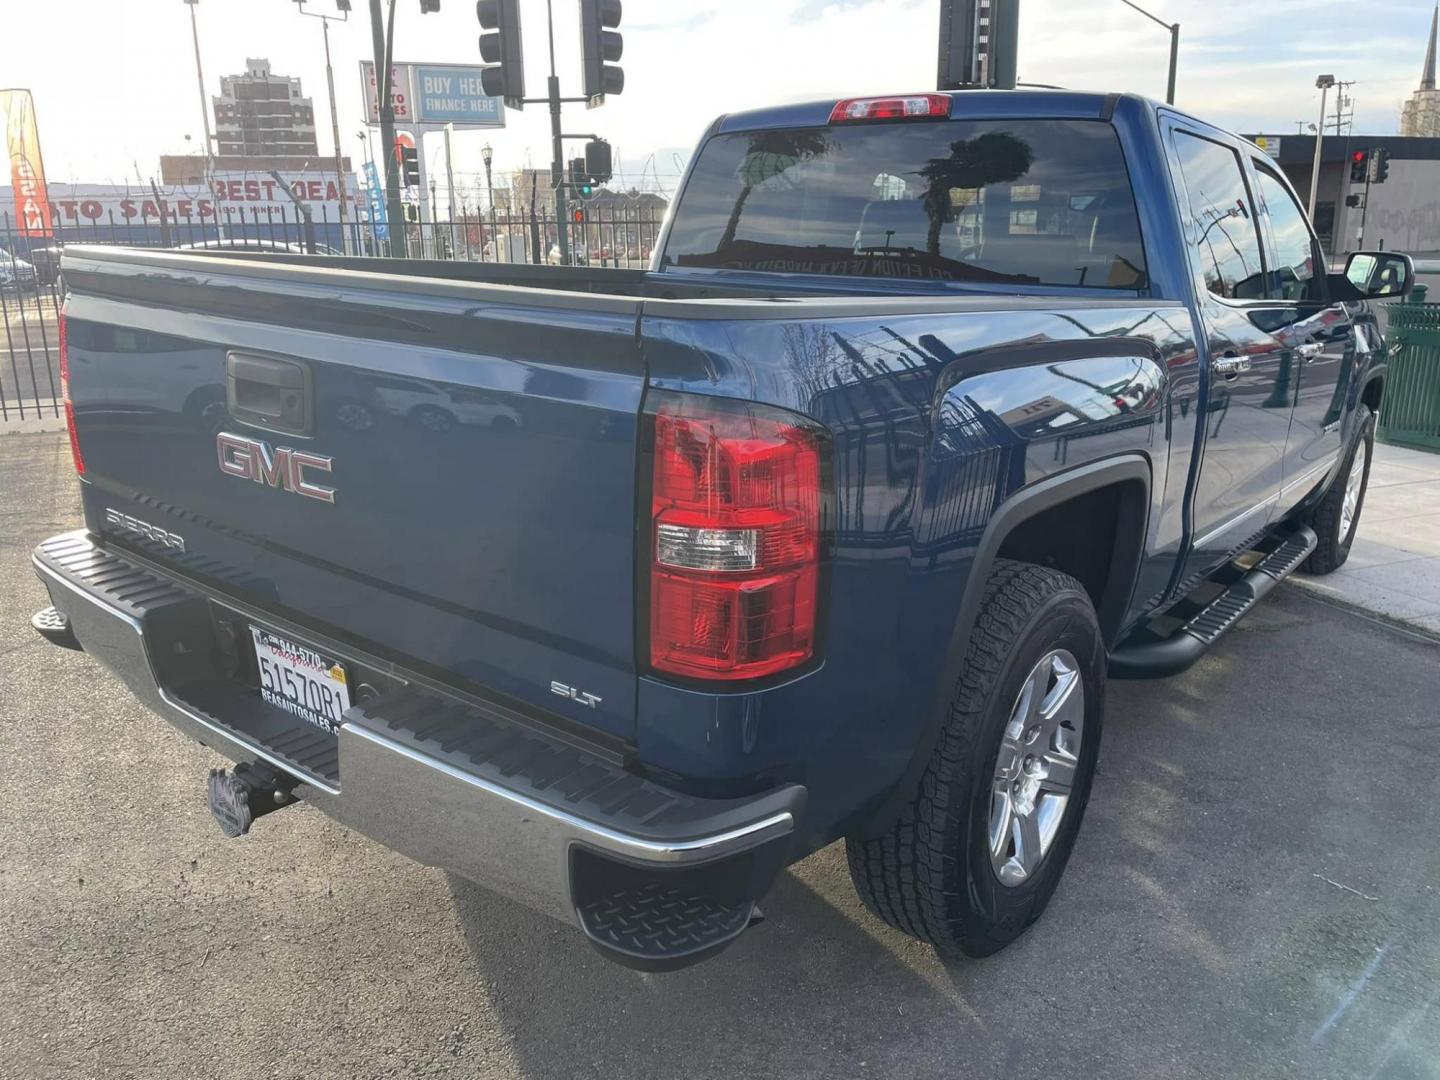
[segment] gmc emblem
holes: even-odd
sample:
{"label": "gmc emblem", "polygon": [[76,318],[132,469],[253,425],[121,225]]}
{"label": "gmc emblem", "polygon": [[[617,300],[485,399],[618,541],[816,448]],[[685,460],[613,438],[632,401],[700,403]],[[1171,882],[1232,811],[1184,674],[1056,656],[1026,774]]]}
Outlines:
{"label": "gmc emblem", "polygon": [[219,468],[223,473],[332,504],[335,500],[335,489],[314,483],[306,477],[306,470],[332,471],[333,458],[284,447],[273,449],[262,440],[221,432],[216,437]]}

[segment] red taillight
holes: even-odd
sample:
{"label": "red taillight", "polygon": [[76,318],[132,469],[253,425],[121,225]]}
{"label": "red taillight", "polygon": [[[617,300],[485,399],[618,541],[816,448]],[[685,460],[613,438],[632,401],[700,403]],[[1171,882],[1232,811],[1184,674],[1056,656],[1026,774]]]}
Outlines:
{"label": "red taillight", "polygon": [[758,406],[712,404],[667,395],[654,418],[654,458],[650,537],[650,663],[658,671],[707,680],[740,680],[772,675],[804,664],[814,656],[821,552],[822,432],[801,419]]}
{"label": "red taillight", "polygon": [[58,334],[59,370],[63,404],[73,461],[77,474],[84,475],[85,467],[77,436],[74,409],[69,386],[68,340],[67,335],[66,317],[63,311],[58,315]]}
{"label": "red taillight", "polygon": [[833,107],[829,123],[905,119],[945,118],[949,116],[951,100],[947,94],[927,93],[882,97],[848,99],[840,101]]}

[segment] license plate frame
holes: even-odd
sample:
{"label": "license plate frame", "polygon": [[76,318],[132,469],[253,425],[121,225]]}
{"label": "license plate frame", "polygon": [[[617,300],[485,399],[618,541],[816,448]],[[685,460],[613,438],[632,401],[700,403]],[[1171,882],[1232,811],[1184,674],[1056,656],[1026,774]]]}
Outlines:
{"label": "license plate frame", "polygon": [[256,663],[258,693],[264,703],[328,734],[337,737],[344,711],[350,706],[348,674],[343,663],[312,646],[253,624],[249,624]]}

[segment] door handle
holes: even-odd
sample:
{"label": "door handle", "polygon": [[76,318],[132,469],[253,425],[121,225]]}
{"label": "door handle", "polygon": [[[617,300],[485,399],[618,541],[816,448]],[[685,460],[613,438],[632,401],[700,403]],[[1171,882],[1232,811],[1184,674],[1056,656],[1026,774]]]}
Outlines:
{"label": "door handle", "polygon": [[1228,351],[1212,361],[1212,370],[1227,378],[1232,378],[1243,372],[1248,371],[1251,365],[1248,357],[1232,351]]}
{"label": "door handle", "polygon": [[1306,342],[1297,346],[1296,350],[1304,362],[1308,363],[1312,362],[1324,353],[1325,347],[1324,343],[1320,342]]}

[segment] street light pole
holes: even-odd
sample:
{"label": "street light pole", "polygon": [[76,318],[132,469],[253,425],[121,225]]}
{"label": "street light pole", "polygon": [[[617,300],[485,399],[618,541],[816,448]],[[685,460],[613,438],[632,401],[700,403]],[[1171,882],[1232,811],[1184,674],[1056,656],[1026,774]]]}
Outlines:
{"label": "street light pole", "polygon": [[213,156],[214,146],[208,106],[206,99],[200,48],[198,41],[198,26],[196,12],[197,0],[183,0],[189,8],[198,89],[202,111],[202,119],[205,142],[205,185],[214,207],[217,232],[217,239],[224,240],[224,233],[221,221],[220,204],[213,191]]}
{"label": "street light pole", "polygon": [[[454,227],[455,219],[455,192],[453,171],[452,136],[454,129],[453,123],[446,123],[444,130],[444,146],[446,161],[447,199],[447,215],[449,223],[448,229],[450,257],[454,259],[456,250]],[[435,202],[432,196],[432,207]]]}
{"label": "street light pole", "polygon": [[1166,102],[1173,105],[1175,101],[1176,80],[1178,61],[1178,51],[1180,27],[1179,23],[1168,23],[1142,8],[1129,0],[1121,0],[1125,4],[1164,28],[1170,33],[1170,54]]}
{"label": "street light pole", "polygon": [[[487,142],[481,149],[482,159],[486,175],[487,193],[487,205],[489,213],[489,229],[482,228],[481,232],[482,240],[482,261],[485,255],[485,248],[494,243],[494,234],[496,230],[496,220],[492,174],[493,147]],[[499,261],[498,246],[495,247],[495,259]]]}
{"label": "street light pole", "polygon": [[[326,74],[332,126],[342,242],[342,251],[349,247],[349,238],[347,226],[347,208],[348,196],[339,126],[328,30],[328,26],[331,16],[305,10],[305,0],[295,0],[301,14],[319,18],[322,22],[326,65]],[[339,21],[348,21],[349,8],[347,4],[342,10],[344,16]]]}
{"label": "street light pole", "polygon": [[1315,218],[1324,134],[1326,97],[1328,89],[1336,84],[1335,76],[1326,74],[1317,77],[1316,87],[1321,90],[1319,121],[1316,132],[1308,206],[1308,212],[1313,226]]}

